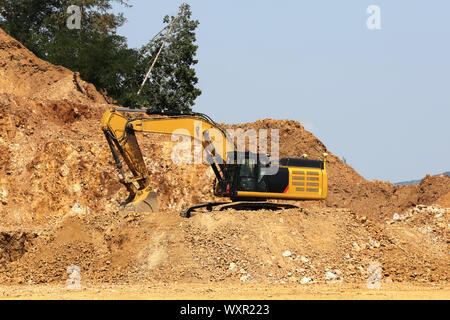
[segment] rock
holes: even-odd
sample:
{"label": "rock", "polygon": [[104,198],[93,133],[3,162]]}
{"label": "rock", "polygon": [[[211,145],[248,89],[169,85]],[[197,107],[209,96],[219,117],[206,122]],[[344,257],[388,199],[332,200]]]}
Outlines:
{"label": "rock", "polygon": [[229,270],[233,271],[236,267],[236,264],[232,262],[231,264],[230,262],[229,269]]}
{"label": "rock", "polygon": [[60,169],[60,175],[63,177],[69,176],[68,175],[70,171],[69,168],[65,165],[63,165]]}
{"label": "rock", "polygon": [[84,209],[79,203],[75,203],[70,211],[70,214],[79,214],[83,213]]}
{"label": "rock", "polygon": [[307,277],[303,277],[300,281],[301,284],[306,284],[312,282],[312,278]]}
{"label": "rock", "polygon": [[284,257],[288,257],[292,256],[292,255],[291,251],[287,250],[283,252],[282,256]]}
{"label": "rock", "polygon": [[303,256],[299,259],[304,263],[309,263],[309,259]]}
{"label": "rock", "polygon": [[14,280],[19,284],[25,283],[23,282],[25,281],[23,277],[18,277]]}
{"label": "rock", "polygon": [[72,187],[72,188],[75,193],[78,192],[82,191],[82,189],[80,185],[81,184],[74,184]]}
{"label": "rock", "polygon": [[400,221],[401,219],[400,215],[397,213],[394,214],[392,219],[395,221]]}
{"label": "rock", "polygon": [[325,279],[329,281],[332,280],[336,279],[337,277],[337,275],[330,271],[327,271],[325,275]]}
{"label": "rock", "polygon": [[246,282],[250,277],[250,275],[248,274],[241,276],[240,280],[243,282]]}
{"label": "rock", "polygon": [[3,189],[0,193],[0,199],[2,200],[0,200],[3,205],[7,205],[8,203],[7,198],[8,194],[7,190],[5,190]]}

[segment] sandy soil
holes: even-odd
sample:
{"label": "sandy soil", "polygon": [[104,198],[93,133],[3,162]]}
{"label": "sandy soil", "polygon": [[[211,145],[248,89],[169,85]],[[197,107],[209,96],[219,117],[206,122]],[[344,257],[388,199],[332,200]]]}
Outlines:
{"label": "sandy soil", "polygon": [[345,300],[349,299],[356,300],[364,299],[377,300],[382,299],[393,300],[412,299],[429,300],[450,300],[450,286],[406,284],[384,284],[380,290],[375,289],[369,290],[364,284],[356,285],[323,284],[309,285],[278,285],[274,286],[248,285],[234,285],[218,286],[214,284],[206,285],[182,285],[166,284],[147,286],[115,286],[109,285],[89,286],[80,290],[69,290],[63,286],[50,285],[34,286],[0,286],[0,299],[61,299],[65,300],[78,299],[100,300],[104,299],[125,300],[200,300],[298,300]]}

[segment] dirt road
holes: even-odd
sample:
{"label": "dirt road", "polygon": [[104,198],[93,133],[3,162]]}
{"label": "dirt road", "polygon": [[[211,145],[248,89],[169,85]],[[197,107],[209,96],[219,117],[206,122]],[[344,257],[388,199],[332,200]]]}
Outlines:
{"label": "dirt road", "polygon": [[384,285],[380,290],[369,290],[364,284],[356,285],[322,284],[300,285],[277,285],[273,286],[263,285],[229,285],[223,286],[202,284],[190,285],[165,284],[148,286],[121,286],[107,285],[88,287],[77,290],[69,290],[62,286],[51,285],[33,286],[0,286],[0,299],[91,299],[95,300],[112,299],[127,300],[131,299],[146,300],[185,300],[212,299],[227,300],[232,299],[245,300],[249,299],[288,300],[294,300],[313,299],[317,300],[328,299],[336,300],[351,299],[372,299],[376,300],[381,299],[450,299],[450,286],[437,285],[437,286],[401,283],[397,284]]}

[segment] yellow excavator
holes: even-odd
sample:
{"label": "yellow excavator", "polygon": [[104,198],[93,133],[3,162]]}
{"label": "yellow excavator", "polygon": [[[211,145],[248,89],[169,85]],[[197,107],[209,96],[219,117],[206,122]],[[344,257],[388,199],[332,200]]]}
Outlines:
{"label": "yellow excavator", "polygon": [[[131,193],[123,205],[123,210],[157,212],[159,209],[157,195],[151,182],[136,136],[136,132],[167,134],[181,134],[196,140],[207,154],[207,161],[211,166],[216,178],[214,184],[214,196],[228,198],[232,202],[213,202],[193,205],[179,213],[188,218],[194,210],[201,208],[224,210],[230,208],[246,209],[265,208],[271,209],[286,208],[298,208],[293,204],[268,202],[267,199],[296,200],[326,200],[327,192],[326,153],[323,160],[312,160],[305,158],[284,158],[274,165],[267,154],[239,150],[227,131],[204,114],[194,113],[163,112],[137,109],[111,108],[102,116],[102,128],[116,164],[121,174],[121,181]],[[119,154],[133,175],[127,178]],[[131,114],[139,114],[136,117],[127,116]]]}

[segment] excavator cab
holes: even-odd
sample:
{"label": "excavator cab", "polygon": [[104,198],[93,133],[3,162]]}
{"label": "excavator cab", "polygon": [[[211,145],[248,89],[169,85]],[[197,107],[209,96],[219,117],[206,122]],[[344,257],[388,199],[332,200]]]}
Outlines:
{"label": "excavator cab", "polygon": [[266,154],[258,154],[250,152],[242,152],[234,151],[227,154],[227,164],[224,169],[225,176],[223,180],[216,182],[215,196],[230,197],[233,201],[250,200],[281,199],[291,199],[320,200],[326,198],[327,184],[327,177],[325,169],[325,159],[322,161],[303,158],[284,158],[279,161],[279,164],[272,164]]}
{"label": "excavator cab", "polygon": [[255,190],[260,170],[260,162],[257,154],[249,152],[241,152],[236,151],[227,153],[227,159],[226,164],[223,168],[223,179],[219,181],[216,180],[215,196],[225,196],[229,197],[233,195],[236,195],[238,190],[247,191],[253,191]]}
{"label": "excavator cab", "polygon": [[236,151],[227,153],[227,164],[225,167],[225,178],[222,183],[217,185],[216,192],[216,196],[237,196],[238,192],[266,192],[267,190],[266,178],[268,169],[269,168],[276,172],[280,169],[278,168],[271,167],[269,157],[265,154],[258,154],[251,152],[243,152]]}

